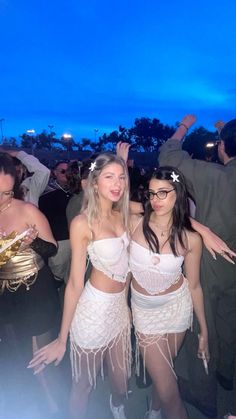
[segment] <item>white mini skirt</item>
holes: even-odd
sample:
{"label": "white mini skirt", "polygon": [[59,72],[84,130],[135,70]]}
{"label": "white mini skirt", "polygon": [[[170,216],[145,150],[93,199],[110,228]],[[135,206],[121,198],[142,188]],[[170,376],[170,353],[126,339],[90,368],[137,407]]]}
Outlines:
{"label": "white mini skirt", "polygon": [[144,295],[135,290],[131,284],[131,301],[133,320],[135,331],[144,334],[159,334],[159,335],[184,332],[191,326],[193,309],[191,295],[188,286],[188,282],[186,278],[184,278],[183,284],[175,291],[162,295]]}
{"label": "white mini skirt", "polygon": [[125,290],[118,293],[106,293],[95,288],[88,280],[78,302],[74,316],[71,324],[70,333],[72,373],[75,380],[78,381],[80,375],[81,357],[83,353],[87,357],[88,373],[90,382],[95,385],[96,381],[95,366],[93,371],[90,370],[91,358],[98,356],[101,358],[101,373],[103,377],[103,356],[106,351],[110,352],[113,347],[119,343],[119,348],[122,348],[122,354],[118,354],[122,362],[121,368],[129,375],[131,366],[130,319]]}
{"label": "white mini skirt", "polygon": [[[144,367],[144,383],[146,380],[145,373],[146,351],[148,347],[152,346],[162,354],[163,358],[167,363],[176,377],[173,366],[173,361],[168,341],[168,334],[175,334],[175,355],[177,355],[177,347],[176,334],[185,331],[192,326],[193,308],[191,296],[188,285],[188,281],[185,277],[183,283],[177,290],[164,295],[150,296],[144,295],[135,290],[131,284],[131,302],[133,321],[136,339],[136,371],[139,376],[140,370],[140,349],[142,350]],[[160,343],[165,340],[168,350],[168,357],[163,352]]]}

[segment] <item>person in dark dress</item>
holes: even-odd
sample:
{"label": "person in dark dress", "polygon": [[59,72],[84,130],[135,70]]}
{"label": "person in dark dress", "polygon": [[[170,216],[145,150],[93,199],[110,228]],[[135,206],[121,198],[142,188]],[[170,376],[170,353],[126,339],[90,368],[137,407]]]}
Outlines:
{"label": "person in dark dress", "polygon": [[0,152],[0,372],[1,405],[4,419],[26,418],[35,417],[35,411],[40,410],[43,418],[48,418],[50,413],[60,413],[59,401],[63,399],[58,386],[60,371],[48,368],[38,377],[33,375],[31,371],[26,368],[35,350],[53,340],[57,333],[60,319],[60,308],[58,296],[53,276],[47,264],[47,258],[57,252],[57,244],[51,232],[48,222],[41,212],[33,205],[16,198],[18,197],[15,168],[11,157]]}

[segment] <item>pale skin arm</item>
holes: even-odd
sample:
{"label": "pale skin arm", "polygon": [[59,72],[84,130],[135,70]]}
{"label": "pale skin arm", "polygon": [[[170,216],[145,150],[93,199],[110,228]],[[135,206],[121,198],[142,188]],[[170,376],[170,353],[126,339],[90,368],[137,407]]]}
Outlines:
{"label": "pale skin arm", "polygon": [[66,350],[66,345],[71,324],[77,304],[84,287],[84,278],[86,267],[86,252],[89,238],[88,235],[88,228],[84,220],[84,215],[75,217],[71,223],[70,232],[70,239],[72,255],[71,267],[70,274],[65,293],[64,302],[63,314],[60,332],[58,338],[46,346],[35,352],[34,357],[29,364],[28,368],[35,368],[35,373],[38,373],[44,369],[47,364],[54,362],[56,366],[61,362]]}
{"label": "pale skin arm", "polygon": [[129,151],[131,144],[124,142],[120,142],[122,141],[118,142],[116,148],[116,152],[117,156],[121,157],[127,164],[128,159]]}
{"label": "pale skin arm", "polygon": [[211,254],[214,259],[216,259],[216,253],[219,253],[218,254],[229,262],[233,264],[235,264],[235,262],[230,258],[235,257],[236,257],[236,253],[229,248],[225,242],[207,227],[192,218],[190,218],[192,226],[202,237],[204,244],[206,248]]}
{"label": "pale skin arm", "polygon": [[189,128],[193,126],[196,121],[196,116],[194,115],[188,114],[184,116],[180,122],[175,132],[170,138],[170,139],[174,139],[180,141],[182,140],[187,133]]}
{"label": "pale skin arm", "polygon": [[205,354],[207,362],[209,359],[208,338],[208,334],[206,321],[205,316],[203,295],[202,288],[200,282],[200,262],[202,249],[202,245],[200,236],[196,233],[188,233],[189,239],[188,241],[190,248],[185,258],[184,263],[185,274],[187,279],[189,283],[189,288],[193,304],[193,308],[199,324],[200,330],[199,342],[198,355],[199,358],[203,358]]}
{"label": "pale skin arm", "polygon": [[29,203],[30,204],[25,204],[24,210],[25,210],[26,217],[28,221],[28,226],[33,226],[35,230],[36,229],[38,233],[38,237],[39,237],[44,240],[52,243],[56,245],[57,245],[57,243],[54,238],[49,224],[47,219],[41,211],[35,206]]}
{"label": "pale skin arm", "polygon": [[[192,218],[190,218],[191,224],[194,230],[198,232],[202,237],[205,247],[216,261],[216,253],[218,254],[230,263],[235,264],[235,263],[231,258],[236,256],[236,252],[232,251],[222,239],[218,236],[210,229],[204,225]],[[137,215],[143,213],[144,209],[142,204],[136,202],[130,201],[130,215]]]}

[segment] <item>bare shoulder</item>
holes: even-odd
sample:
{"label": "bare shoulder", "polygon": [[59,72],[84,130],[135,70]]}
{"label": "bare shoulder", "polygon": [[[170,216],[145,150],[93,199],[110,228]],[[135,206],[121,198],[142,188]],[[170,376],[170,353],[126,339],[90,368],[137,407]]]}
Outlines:
{"label": "bare shoulder", "polygon": [[139,214],[134,214],[130,215],[130,227],[131,235],[133,231],[134,232],[135,229],[136,231],[137,226],[142,222],[143,216]]}
{"label": "bare shoulder", "polygon": [[83,238],[89,238],[91,233],[88,224],[88,222],[86,214],[82,213],[73,218],[70,225],[70,237],[75,231],[77,235],[79,232],[79,236]]}
{"label": "bare shoulder", "polygon": [[186,231],[187,239],[188,243],[188,247],[191,252],[192,249],[201,248],[202,244],[202,240],[200,234],[198,232],[192,231]]}
{"label": "bare shoulder", "polygon": [[15,199],[15,206],[17,210],[21,211],[20,213],[21,215],[24,214],[30,217],[30,218],[36,216],[36,217],[42,214],[40,210],[33,204],[22,201],[17,199],[16,201]]}
{"label": "bare shoulder", "polygon": [[129,208],[130,214],[135,215],[139,215],[143,213],[144,209],[142,203],[133,201],[130,201],[129,204]]}

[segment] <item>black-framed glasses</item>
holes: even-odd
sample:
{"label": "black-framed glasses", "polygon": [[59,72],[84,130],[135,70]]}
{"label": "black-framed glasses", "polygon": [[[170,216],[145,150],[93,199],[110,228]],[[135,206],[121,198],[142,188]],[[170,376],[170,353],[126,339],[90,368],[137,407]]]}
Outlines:
{"label": "black-framed glasses", "polygon": [[171,192],[175,190],[174,188],[170,190],[162,190],[155,192],[154,192],[150,190],[145,193],[146,198],[150,200],[153,200],[155,196],[160,200],[162,200],[166,199],[167,195]]}

